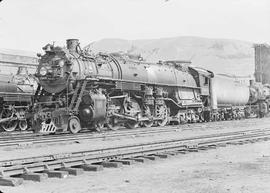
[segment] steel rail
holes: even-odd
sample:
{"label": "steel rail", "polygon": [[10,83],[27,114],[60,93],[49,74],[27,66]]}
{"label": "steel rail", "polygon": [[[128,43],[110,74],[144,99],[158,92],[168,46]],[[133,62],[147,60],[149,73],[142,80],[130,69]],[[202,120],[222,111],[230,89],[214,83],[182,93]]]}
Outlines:
{"label": "steel rail", "polygon": [[[84,135],[89,133],[92,134],[100,134],[100,132],[95,131],[87,129],[88,128],[82,128],[84,129],[80,132],[76,134],[72,134],[67,132],[63,133],[46,134],[40,133],[32,133],[34,132],[30,130],[22,131],[16,131],[10,132],[0,131],[0,142],[4,140],[8,140],[12,138],[12,139],[27,138],[39,137],[48,136],[52,137],[55,136],[67,136],[65,135],[75,136]],[[203,123],[192,123],[192,125],[194,129],[198,128],[200,129],[202,125],[205,125],[213,123],[211,122],[207,122]],[[129,131],[131,130],[124,127],[114,131],[106,130],[103,132],[101,133],[120,132],[125,131]],[[175,129],[183,126],[183,129],[185,129],[185,126],[188,126],[188,124],[183,124],[185,125],[167,125],[161,128],[161,129],[165,128],[171,128],[171,127],[175,128]],[[148,130],[155,129],[160,129],[160,127],[154,127],[148,128],[140,127],[132,130],[133,131],[142,130],[146,129]],[[214,123],[218,123],[220,122],[216,122]]]}
{"label": "steel rail", "polygon": [[[23,137],[25,138],[42,137],[51,136],[49,137],[66,136],[76,136],[88,134],[104,134],[109,133],[126,132],[130,132],[144,130],[148,130],[146,131],[152,130],[156,130],[161,129],[161,130],[170,128],[175,129],[177,129],[183,125],[166,125],[168,126],[160,127],[149,127],[151,128],[142,127],[136,128],[131,130],[124,127],[114,131],[112,130],[101,132],[94,131],[86,129],[87,128],[84,129],[80,132],[76,134],[66,133],[45,134],[39,133],[34,133],[30,131],[25,131],[5,132],[0,132],[0,141],[5,140],[14,139],[18,139]],[[200,127],[199,123],[194,123],[193,127],[195,128]]]}
{"label": "steel rail", "polygon": [[166,128],[162,128],[154,127],[152,128],[143,128],[130,130],[129,128],[128,130],[126,129],[113,131],[99,132],[86,132],[88,131],[78,133],[76,134],[62,133],[64,134],[48,134],[46,135],[34,134],[19,136],[21,135],[0,137],[0,142],[5,141],[13,140],[28,139],[33,139],[34,137],[39,138],[55,138],[70,137],[72,138],[84,136],[88,135],[93,136],[98,135],[102,135],[124,133],[124,132],[128,133],[141,132],[141,131],[145,132],[161,130],[167,130],[171,128],[173,129],[177,129],[174,127]]}
{"label": "steel rail", "polygon": [[[117,131],[101,133],[82,133],[74,135],[50,135],[31,137],[32,136],[22,137],[9,138],[1,139],[0,137],[0,148],[6,147],[17,146],[23,146],[39,144],[55,144],[63,142],[72,142],[80,140],[95,140],[102,139],[104,138],[109,139],[126,136],[131,136],[135,135],[141,137],[141,136],[145,136],[157,133],[171,133],[176,132],[177,127],[176,127],[170,126],[172,127],[161,128],[157,128],[159,127],[149,129],[149,128],[130,130]],[[254,132],[259,130],[260,129],[254,130],[250,129],[252,130],[247,130],[244,132]],[[242,133],[242,131],[235,131],[237,132],[233,132],[236,134]]]}
{"label": "steel rail", "polygon": [[0,147],[17,146],[25,145],[42,144],[46,144],[51,143],[49,144],[64,142],[71,142],[81,140],[96,140],[106,138],[113,138],[127,136],[131,136],[135,135],[142,136],[154,134],[159,133],[166,133],[175,132],[174,128],[168,128],[164,129],[156,128],[157,129],[147,130],[148,129],[142,130],[134,130],[130,131],[124,130],[120,132],[98,133],[82,133],[78,135],[60,135],[54,136],[56,135],[37,136],[33,137],[33,138],[29,136],[25,137],[7,138],[2,140],[0,137]]}

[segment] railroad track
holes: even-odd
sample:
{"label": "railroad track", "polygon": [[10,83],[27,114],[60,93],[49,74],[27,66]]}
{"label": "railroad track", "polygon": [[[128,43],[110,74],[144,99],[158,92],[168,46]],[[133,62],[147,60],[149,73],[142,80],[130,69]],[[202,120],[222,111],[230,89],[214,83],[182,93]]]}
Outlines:
{"label": "railroad track", "polygon": [[[167,126],[162,128],[157,127],[147,128],[141,128],[130,130],[125,130],[127,129],[122,130],[106,132],[102,133],[85,132],[76,134],[67,134],[45,135],[28,135],[19,136],[21,135],[12,136],[8,136],[0,138],[0,148],[10,147],[38,145],[43,144],[49,145],[50,144],[56,144],[66,142],[70,143],[77,142],[81,140],[97,140],[107,138],[105,139],[110,139],[127,136],[140,136],[138,137],[153,135],[158,133],[162,134],[175,132],[180,131],[178,126]],[[247,130],[244,132],[255,132],[259,130]],[[240,134],[244,131],[236,131],[235,134]]]}
{"label": "railroad track", "polygon": [[120,146],[101,149],[97,149],[86,151],[82,151],[32,157],[22,159],[6,160],[0,162],[0,185],[6,185],[13,186],[21,184],[25,180],[41,181],[49,177],[56,177],[61,178],[66,177],[69,175],[77,175],[84,171],[98,171],[105,167],[119,167],[125,164],[129,165],[135,161],[142,162],[147,159],[154,160],[158,158],[165,158],[171,155],[189,152],[196,152],[201,150],[205,150],[222,146],[238,144],[252,143],[263,140],[270,140],[270,130],[257,130],[255,131],[248,131],[223,133],[221,134],[207,135],[199,137],[182,138],[171,140],[156,141],[154,142]]}
{"label": "railroad track", "polygon": [[[31,138],[43,136],[51,136],[53,135],[51,134],[33,133],[33,131],[29,130],[25,130],[27,131],[22,131],[6,132],[0,131],[0,141],[10,139],[27,138]],[[206,125],[210,127],[218,127],[221,125],[213,125],[216,124],[225,123],[223,122],[204,122],[202,123],[192,123],[192,127],[193,129],[195,128],[202,129],[202,125]],[[70,135],[74,136],[77,135],[89,133],[91,134],[100,133],[100,132],[95,131],[84,128],[80,133],[76,134],[72,134],[67,132],[65,133],[58,133],[52,134],[55,136],[59,136],[59,135],[63,136]],[[172,127],[176,127],[174,128],[180,127],[184,129],[189,129],[189,125],[191,124],[184,124],[182,125],[176,125]],[[134,130],[140,130],[147,129],[149,130],[154,129],[158,129],[158,127],[145,128],[141,127]],[[129,131],[131,130],[124,127],[116,131],[116,132],[123,131]],[[163,128],[171,128],[172,126],[173,125],[169,125],[162,127]],[[113,132],[115,131],[104,131],[101,133],[108,133]],[[225,122],[233,122],[228,120],[228,121]],[[237,120],[233,120],[234,123]]]}
{"label": "railroad track", "polygon": [[14,136],[9,136],[2,138],[0,138],[0,148],[14,146],[22,146],[38,144],[52,144],[64,142],[69,142],[71,143],[75,141],[86,140],[97,140],[102,139],[104,138],[109,139],[126,136],[145,136],[158,133],[167,133],[174,132],[178,130],[176,126],[170,126],[172,127],[160,128],[156,127],[150,128],[144,128],[129,130],[125,130],[113,131],[101,133],[90,133],[92,132],[74,134],[42,135],[36,135]]}
{"label": "railroad track", "polygon": [[[177,131],[181,131],[181,129],[188,129],[189,127],[174,126],[170,125],[161,128],[159,127],[143,128],[139,128],[131,130],[127,129],[122,129],[115,131],[97,132],[93,132],[86,130],[80,133],[74,134],[70,134],[68,133],[44,135],[30,132],[15,133],[0,135],[0,148],[16,146],[28,146],[38,144],[55,144],[65,142],[70,142],[68,143],[76,142],[82,140],[97,140],[106,138],[107,139],[111,139],[119,137],[128,136],[145,136],[153,134],[162,133],[168,133]],[[200,124],[193,124],[191,129],[202,129]],[[249,131],[257,131],[255,130],[246,130]],[[211,128],[215,125],[210,125]],[[238,133],[240,132],[235,132]]]}
{"label": "railroad track", "polygon": [[[159,127],[143,128],[131,129],[133,130],[127,129],[122,129],[115,131],[97,132],[85,131],[80,133],[74,134],[65,133],[59,134],[54,134],[46,135],[31,133],[23,133],[19,134],[17,133],[13,133],[9,135],[0,135],[0,147],[20,146],[24,146],[36,144],[48,144],[64,142],[66,141],[71,142],[87,139],[92,139],[113,138],[119,137],[136,135],[137,136],[144,136],[159,133],[167,133],[177,131],[181,131],[179,126],[175,126],[169,125],[171,126]],[[200,126],[199,125],[191,127],[194,129],[200,128]]]}

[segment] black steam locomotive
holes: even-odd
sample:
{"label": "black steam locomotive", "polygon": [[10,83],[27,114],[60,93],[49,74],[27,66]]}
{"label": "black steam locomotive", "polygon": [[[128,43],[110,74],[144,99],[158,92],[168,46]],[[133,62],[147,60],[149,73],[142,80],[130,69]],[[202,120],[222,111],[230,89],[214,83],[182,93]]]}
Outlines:
{"label": "black steam locomotive", "polygon": [[36,82],[35,78],[27,73],[25,73],[25,67],[19,67],[17,74],[13,75],[0,74],[0,125],[2,130],[9,132],[13,131],[16,129],[23,131],[29,128],[29,124],[27,115],[31,105],[32,105],[32,98],[34,94]]}
{"label": "black steam locomotive", "polygon": [[121,126],[132,128],[140,126],[151,127],[152,125],[161,126],[171,123],[177,124],[189,122],[196,122],[217,120],[238,119],[246,117],[259,115],[263,116],[268,110],[269,87],[253,82],[250,87],[239,83],[232,78],[222,75],[216,75],[210,71],[199,68],[192,67],[188,61],[161,61],[157,63],[150,63],[143,61],[141,57],[116,53],[108,54],[100,53],[96,55],[87,53],[80,48],[78,40],[74,39],[68,39],[66,48],[58,47],[49,44],[44,47],[45,53],[41,58],[36,75],[40,81],[34,97],[34,106],[32,110],[32,126],[36,132],[58,132],[69,131],[76,134],[83,128],[88,128],[100,130],[105,126],[109,129],[116,129]]}

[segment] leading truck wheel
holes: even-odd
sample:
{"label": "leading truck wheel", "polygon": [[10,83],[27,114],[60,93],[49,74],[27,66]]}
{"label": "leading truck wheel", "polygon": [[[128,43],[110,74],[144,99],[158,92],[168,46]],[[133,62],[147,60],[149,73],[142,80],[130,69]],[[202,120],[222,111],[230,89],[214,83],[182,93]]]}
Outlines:
{"label": "leading truck wheel", "polygon": [[81,129],[81,125],[79,120],[78,117],[74,116],[73,116],[69,118],[68,124],[68,128],[70,132],[74,134],[78,133]]}

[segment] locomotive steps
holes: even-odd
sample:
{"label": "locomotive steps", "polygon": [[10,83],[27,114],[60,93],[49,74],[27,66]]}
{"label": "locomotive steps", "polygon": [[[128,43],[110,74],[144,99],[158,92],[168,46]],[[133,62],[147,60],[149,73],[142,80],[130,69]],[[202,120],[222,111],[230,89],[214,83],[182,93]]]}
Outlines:
{"label": "locomotive steps", "polygon": [[2,185],[15,186],[21,184],[25,180],[42,181],[49,177],[65,178],[69,175],[78,175],[85,171],[99,171],[103,169],[103,167],[120,167],[123,165],[129,165],[135,162],[143,162],[147,160],[155,160],[159,158],[166,158],[178,154],[184,154],[190,152],[195,152],[228,145],[241,145],[247,143],[253,143],[259,141],[270,139],[270,130],[258,130],[254,131],[243,131],[242,133],[230,132],[219,134],[205,136],[203,137],[185,138],[174,140],[169,140],[157,141],[149,143],[140,143],[132,145],[125,145],[108,148],[98,149],[87,151],[80,151],[61,154],[54,154],[43,156],[9,160],[0,161],[0,184]]}

